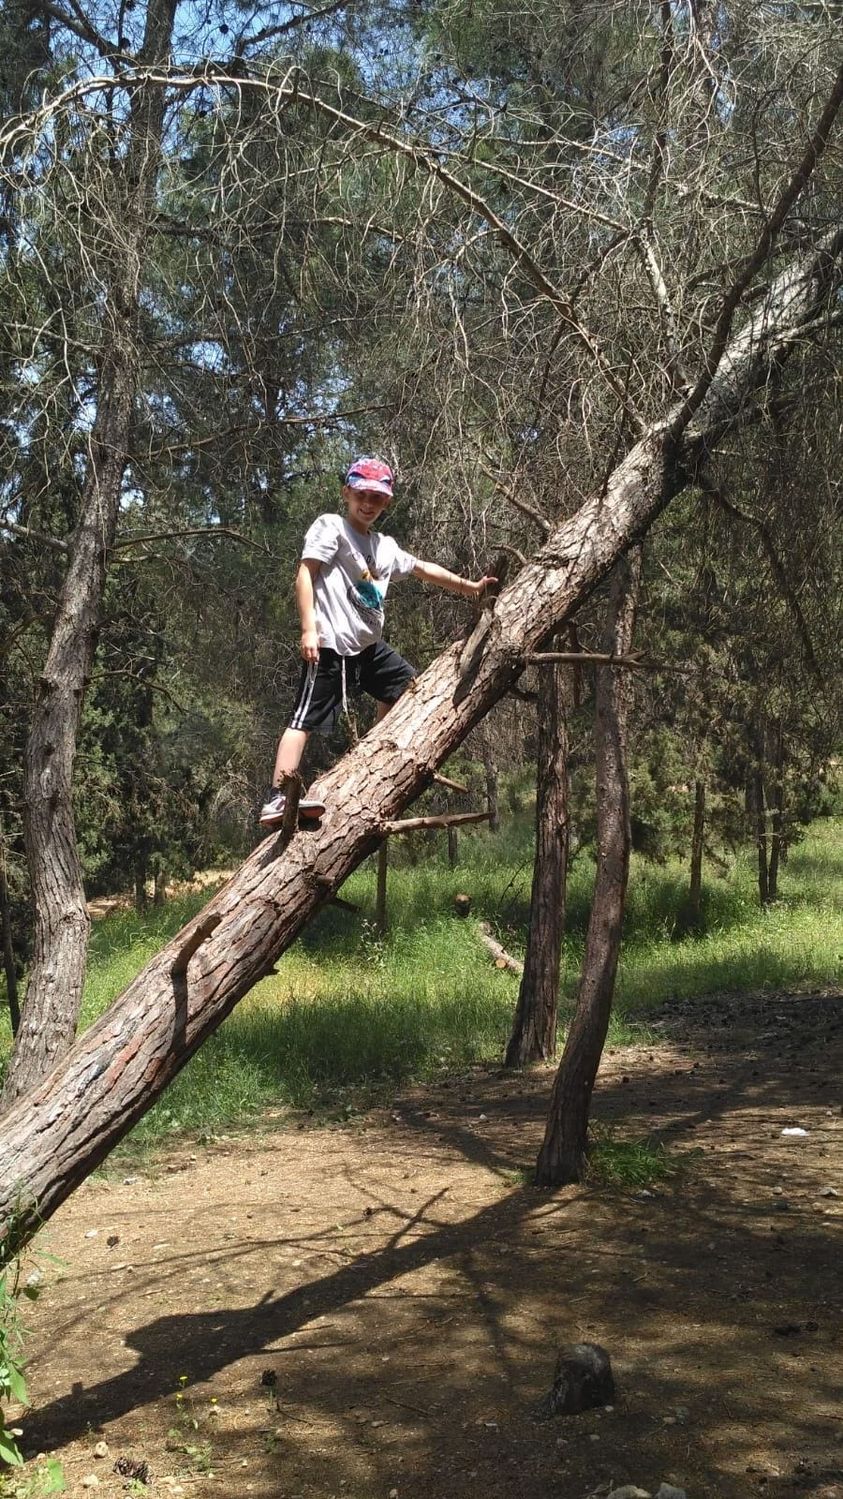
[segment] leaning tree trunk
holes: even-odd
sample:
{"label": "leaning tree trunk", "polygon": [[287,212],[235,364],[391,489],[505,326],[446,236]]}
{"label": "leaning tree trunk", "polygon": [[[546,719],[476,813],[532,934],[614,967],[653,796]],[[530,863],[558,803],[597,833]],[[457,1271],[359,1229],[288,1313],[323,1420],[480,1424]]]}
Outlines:
{"label": "leaning tree trunk", "polygon": [[[137,370],[136,322],[146,240],[159,161],[165,102],[164,90],[158,85],[136,89],[131,102],[129,139],[123,171],[123,203],[113,247],[114,269],[105,311],[96,414],[91,432],[81,506],[24,755],[25,839],[34,907],[33,958],[19,1027],[0,1102],[4,1111],[68,1051],[76,1032],[86,964],[89,927],[72,803],[72,778],[83,699],[93,659],[108,558],[116,530],[123,475],[128,458]],[[153,64],[169,54],[176,0],[149,0],[141,62]]]}
{"label": "leaning tree trunk", "polygon": [[558,663],[542,671],[538,702],[536,838],[527,948],[511,1036],[505,1052],[505,1066],[518,1067],[554,1056],[556,1043],[560,966],[565,924],[566,888],[569,840],[568,712],[570,699],[569,669]]}
{"label": "leaning tree trunk", "polygon": [[729,348],[705,398],[686,421],[679,409],[643,434],[597,494],[551,533],[541,550],[484,614],[467,641],[454,643],[412,685],[383,721],[316,785],[329,807],[320,832],[298,835],[284,848],[282,835],[268,837],[198,917],[164,948],[57,1066],[3,1118],[0,1145],[0,1258],[10,1253],[44,1221],[149,1108],[204,1040],[260,978],[266,975],[304,926],[381,839],[383,826],[430,784],[434,772],[519,677],[525,657],[576,611],[600,580],[661,512],[714,439],[751,412],[751,393],[764,384],[772,365],[797,344],[796,330],[816,319],[843,275],[843,226],[817,249],[782,274]]}
{"label": "leaning tree trunk", "polygon": [[[597,870],[577,1002],[552,1092],[544,1140],[538,1156],[535,1181],[537,1186],[553,1188],[581,1179],[586,1159],[590,1102],[610,1019],[620,947],[630,854],[629,788],[626,761],[626,727],[632,692],[631,674],[620,667],[598,668],[595,715],[597,819]],[[610,595],[603,649],[611,655],[627,656],[632,644],[641,566],[641,548],[636,548],[617,568]]]}

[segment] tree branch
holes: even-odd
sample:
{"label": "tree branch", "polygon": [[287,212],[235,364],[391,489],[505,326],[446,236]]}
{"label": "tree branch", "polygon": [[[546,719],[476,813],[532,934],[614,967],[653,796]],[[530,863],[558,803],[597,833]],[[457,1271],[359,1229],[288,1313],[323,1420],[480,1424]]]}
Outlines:
{"label": "tree branch", "polygon": [[113,545],[114,550],[141,543],[155,542],[171,539],[208,536],[213,537],[223,537],[272,556],[268,549],[232,528],[224,526],[212,526],[169,530],[160,532],[129,534],[117,537]]}
{"label": "tree branch", "polygon": [[477,823],[489,820],[491,813],[487,811],[465,813],[422,816],[382,822],[379,832],[385,835],[405,833],[422,829],[445,828],[454,825]]}
{"label": "tree branch", "polygon": [[133,65],[136,59],[124,52],[115,44],[108,41],[93,25],[89,17],[80,6],[69,0],[74,15],[70,15],[51,0],[39,0],[39,10],[94,48],[101,57],[108,61],[117,61]]}
{"label": "tree branch", "polygon": [[66,554],[70,551],[69,543],[44,533],[38,532],[27,526],[22,526],[7,520],[0,523],[0,531],[6,530],[21,538],[33,540]]}
{"label": "tree branch", "polygon": [[816,680],[822,681],[823,677],[816,658],[807,624],[798,599],[790,581],[786,568],[779,555],[768,527],[764,521],[740,509],[719,487],[704,482],[701,486],[706,495],[713,500],[727,513],[758,532],[774,578],[793,617],[802,640],[806,661]]}
{"label": "tree branch", "polygon": [[302,15],[294,16],[276,26],[264,28],[252,37],[241,38],[236,47],[235,56],[239,58],[244,56],[246,48],[250,48],[281,35],[287,34],[298,27],[313,21],[323,19],[347,8],[353,8],[354,0],[329,0],[331,2],[318,9],[306,10]]}
{"label": "tree branch", "polygon": [[693,389],[671,421],[672,435],[677,436],[686,429],[708,392],[720,366],[728,343],[734,315],[744,293],[769,254],[790,210],[807,184],[825,148],[843,99],[843,64],[838,71],[834,86],[823,110],[819,121],[798,165],[781,194],[762,230],[755,248],[747,259],[743,271],[726,294],[715,327],[711,346],[704,368]]}
{"label": "tree branch", "polygon": [[559,663],[607,665],[638,670],[660,670],[659,664],[644,661],[637,657],[612,655],[598,652],[570,652],[543,652],[531,653],[524,658],[527,664]]}

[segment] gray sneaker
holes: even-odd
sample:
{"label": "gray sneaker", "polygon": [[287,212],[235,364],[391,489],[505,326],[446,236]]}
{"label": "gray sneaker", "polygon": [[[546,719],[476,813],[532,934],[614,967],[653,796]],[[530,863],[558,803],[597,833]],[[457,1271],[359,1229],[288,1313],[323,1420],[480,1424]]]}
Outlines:
{"label": "gray sneaker", "polygon": [[[279,826],[283,820],[286,804],[286,796],[277,788],[271,788],[267,794],[259,814],[259,824],[266,827]],[[326,804],[318,799],[302,797],[298,805],[298,816],[300,820],[312,822],[320,820],[326,810]]]}

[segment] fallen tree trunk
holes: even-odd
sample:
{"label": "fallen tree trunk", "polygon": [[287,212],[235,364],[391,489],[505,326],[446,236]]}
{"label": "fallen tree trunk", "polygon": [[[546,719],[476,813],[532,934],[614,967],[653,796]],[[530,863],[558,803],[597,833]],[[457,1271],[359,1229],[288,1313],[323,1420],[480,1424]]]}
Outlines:
{"label": "fallen tree trunk", "polygon": [[707,443],[748,412],[750,396],[794,344],[799,328],[816,321],[841,273],[843,226],[776,280],[747,325],[727,349],[705,398],[675,410],[638,440],[600,492],[551,532],[542,548],[484,614],[467,641],[454,643],[414,682],[392,711],[313,789],[329,806],[319,832],[267,838],[195,920],[163,949],[56,1067],[3,1118],[0,1148],[0,1254],[8,1256],[85,1178],[151,1105],[205,1039],[260,978],[264,977],[318,909],[379,843],[382,826],[414,800],[474,726],[517,680],[525,658],[573,613],[621,555],[643,534],[704,458]]}

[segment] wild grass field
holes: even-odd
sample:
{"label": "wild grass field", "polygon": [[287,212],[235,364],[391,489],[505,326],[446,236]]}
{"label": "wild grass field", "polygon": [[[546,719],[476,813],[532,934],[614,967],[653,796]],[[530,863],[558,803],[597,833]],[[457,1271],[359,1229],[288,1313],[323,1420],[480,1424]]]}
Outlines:
{"label": "wild grass field", "polygon": [[[347,1115],[409,1081],[427,1079],[501,1056],[517,995],[517,978],[494,967],[476,932],[475,917],[489,921],[511,951],[522,952],[526,937],[531,869],[531,828],[515,820],[498,836],[481,829],[463,835],[455,871],[434,843],[427,859],[390,870],[389,929],[381,940],[373,930],[374,865],[368,862],[349,879],[342,894],[360,907],[359,915],[333,907],[323,911],[279,964],[279,973],[259,984],[207,1043],[129,1137],[135,1146],[149,1147],[182,1130],[209,1135],[242,1123],[261,1109],[290,1106]],[[839,983],[843,966],[843,821],[830,819],[813,824],[781,873],[781,899],[772,909],[760,910],[750,858],[736,858],[724,875],[707,873],[703,934],[676,940],[674,928],[688,879],[684,867],[633,859],[618,989],[610,1042],[617,1046],[646,1035],[648,1018],[675,999],[726,991],[814,988]],[[143,916],[121,910],[94,923],[83,1023],[89,1024],[208,897],[208,890],[169,902]],[[571,870],[563,977],[563,1011],[574,998],[594,867],[582,854]],[[472,895],[472,917],[462,921],[453,910],[457,891]],[[0,1049],[7,1054],[11,1038],[4,1018]]]}

